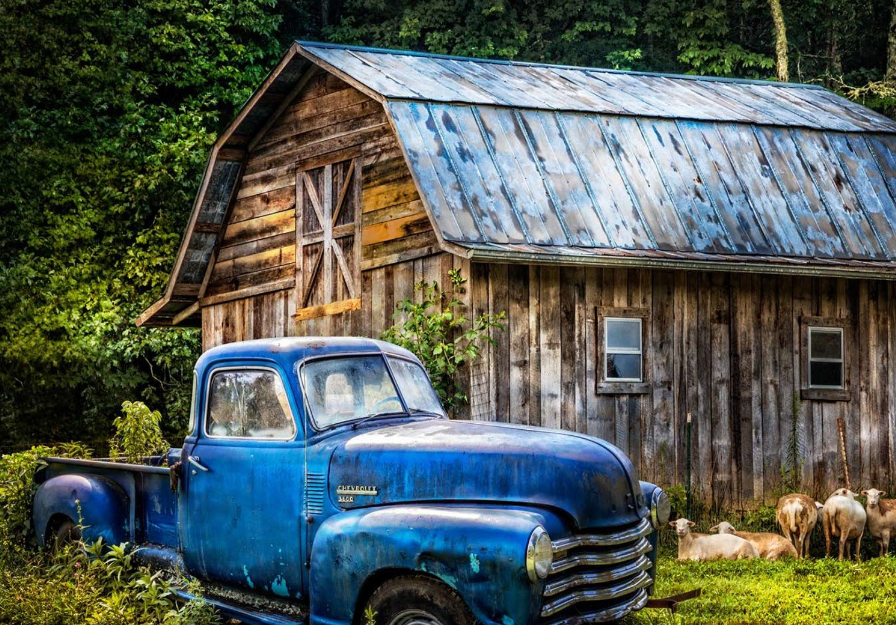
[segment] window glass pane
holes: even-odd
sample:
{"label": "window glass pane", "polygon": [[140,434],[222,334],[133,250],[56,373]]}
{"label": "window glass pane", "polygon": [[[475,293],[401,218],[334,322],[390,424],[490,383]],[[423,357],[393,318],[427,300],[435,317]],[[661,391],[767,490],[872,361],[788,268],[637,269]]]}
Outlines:
{"label": "window glass pane", "polygon": [[815,361],[810,363],[810,368],[809,372],[810,376],[810,386],[818,387],[819,386],[842,387],[842,374],[843,364],[839,362],[819,362]]}
{"label": "window glass pane", "polygon": [[418,410],[437,413],[444,416],[445,414],[438,397],[422,367],[413,362],[398,358],[389,358],[390,363],[398,384],[409,410]]}
{"label": "window glass pane", "polygon": [[606,342],[608,350],[619,348],[630,350],[640,350],[641,344],[641,326],[640,319],[606,319]]}
{"label": "window glass pane", "polygon": [[363,356],[310,361],[302,368],[304,388],[311,414],[317,426],[323,428],[364,417],[374,413],[403,412],[403,407],[381,356]]}
{"label": "window glass pane", "polygon": [[641,380],[641,356],[638,354],[607,354],[607,380],[622,379]]}
{"label": "window glass pane", "polygon": [[197,399],[198,377],[195,371],[193,373],[193,380],[191,398],[190,411],[187,431],[188,435],[192,435],[194,432],[196,421],[196,405]]}
{"label": "window glass pane", "polygon": [[206,431],[212,436],[243,438],[291,439],[296,431],[285,391],[280,376],[271,371],[253,370],[215,372],[211,383]]}
{"label": "window glass pane", "polygon": [[834,330],[810,329],[811,337],[811,351],[810,358],[815,359],[819,358],[828,359],[842,359],[841,347],[842,333],[838,331]]}

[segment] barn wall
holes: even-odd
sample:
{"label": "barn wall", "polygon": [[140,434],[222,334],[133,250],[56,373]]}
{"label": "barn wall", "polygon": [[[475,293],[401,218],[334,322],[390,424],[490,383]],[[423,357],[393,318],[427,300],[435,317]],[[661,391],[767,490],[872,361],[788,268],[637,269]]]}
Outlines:
{"label": "barn wall", "polygon": [[[722,505],[743,505],[780,495],[781,469],[787,462],[791,432],[796,429],[803,485],[819,498],[843,484],[836,419],[844,419],[853,488],[889,488],[894,476],[896,381],[889,357],[896,350],[892,284],[882,282],[712,273],[473,264],[470,295],[474,313],[507,311],[506,330],[493,335],[497,342],[471,374],[474,391],[471,408],[474,417],[573,430],[605,438],[631,455],[643,478],[663,484],[685,483],[685,415],[692,413],[692,461],[694,485],[707,497]],[[646,379],[649,387],[644,394],[598,393],[597,308],[604,307],[647,309]],[[801,349],[801,316],[841,317],[844,321],[849,401],[800,400],[800,374],[806,358]],[[798,401],[794,421],[794,392]]]}
{"label": "barn wall", "polygon": [[420,281],[448,283],[448,272],[456,266],[460,268],[465,264],[452,255],[440,253],[362,271],[361,309],[297,322],[292,319],[290,311],[292,290],[282,290],[207,306],[202,309],[202,334],[204,350],[223,343],[260,338],[291,336],[337,336],[346,335],[378,338],[386,328],[394,323],[393,314],[397,303],[414,295],[414,285]]}
{"label": "barn wall", "polygon": [[271,126],[249,154],[202,304],[208,306],[248,295],[291,288],[295,273],[296,175],[299,171],[360,156],[362,168],[362,270],[434,253],[436,249],[436,239],[384,111],[380,104],[330,74],[317,70],[293,102]]}

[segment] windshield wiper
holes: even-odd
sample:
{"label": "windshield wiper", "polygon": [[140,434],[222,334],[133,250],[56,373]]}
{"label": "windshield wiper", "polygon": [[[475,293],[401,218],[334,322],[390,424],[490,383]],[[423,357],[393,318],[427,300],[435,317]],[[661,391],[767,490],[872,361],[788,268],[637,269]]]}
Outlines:
{"label": "windshield wiper", "polygon": [[438,417],[440,418],[446,416],[442,413],[439,413],[434,411],[422,409],[411,409],[410,412],[411,415],[418,415]]}
{"label": "windshield wiper", "polygon": [[358,426],[368,421],[379,417],[391,415],[407,415],[408,413],[402,409],[398,411],[385,411],[377,412],[369,414],[362,418],[355,421],[352,425],[352,430],[357,429]]}

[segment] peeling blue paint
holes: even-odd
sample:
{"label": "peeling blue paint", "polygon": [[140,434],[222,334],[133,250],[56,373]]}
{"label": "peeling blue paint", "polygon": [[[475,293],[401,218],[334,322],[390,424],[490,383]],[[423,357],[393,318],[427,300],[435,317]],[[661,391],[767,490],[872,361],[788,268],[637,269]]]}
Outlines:
{"label": "peeling blue paint", "polygon": [[479,573],[480,569],[480,565],[477,555],[471,552],[470,557],[470,566],[474,573]]}
{"label": "peeling blue paint", "polygon": [[283,575],[278,575],[273,581],[271,587],[271,591],[275,594],[282,597],[289,597],[289,594],[286,582],[282,576]]}
{"label": "peeling blue paint", "polygon": [[249,574],[248,569],[246,565],[244,565],[243,568],[243,572],[245,576],[247,584],[250,589],[254,589],[255,588],[254,583],[253,583]]}

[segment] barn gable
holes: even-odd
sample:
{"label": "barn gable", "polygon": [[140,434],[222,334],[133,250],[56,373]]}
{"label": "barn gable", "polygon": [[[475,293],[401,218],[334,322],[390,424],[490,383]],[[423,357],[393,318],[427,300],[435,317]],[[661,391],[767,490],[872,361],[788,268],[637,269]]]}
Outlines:
{"label": "barn gable", "polygon": [[[141,315],[138,324],[165,325],[197,322],[199,306],[286,288],[295,290],[294,311],[335,302],[350,311],[364,270],[440,249],[475,261],[615,265],[854,276],[893,277],[896,256],[896,122],[816,87],[488,61],[300,42],[295,44],[215,145],[165,297]],[[347,200],[361,212],[357,231],[345,219],[354,214],[339,202]],[[297,201],[308,208],[297,231],[295,220]]]}

